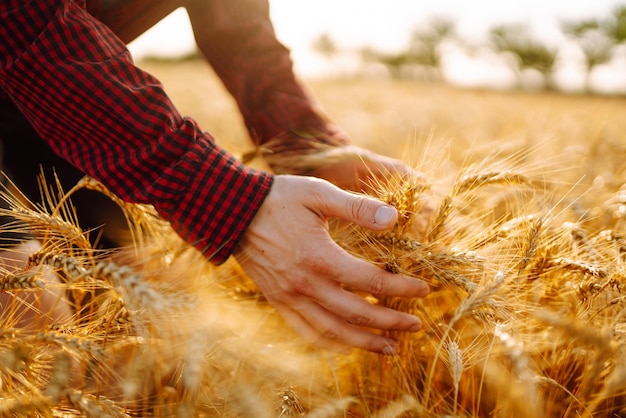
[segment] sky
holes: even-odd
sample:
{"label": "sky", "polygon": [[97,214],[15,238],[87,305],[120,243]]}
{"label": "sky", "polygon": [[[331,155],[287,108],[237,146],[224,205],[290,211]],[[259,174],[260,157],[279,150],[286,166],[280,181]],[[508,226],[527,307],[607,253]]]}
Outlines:
{"label": "sky", "polygon": [[[411,31],[435,17],[447,17],[454,22],[459,38],[478,45],[490,27],[505,23],[528,23],[540,38],[552,42],[563,42],[562,35],[558,29],[559,22],[597,17],[605,18],[616,5],[626,5],[626,0],[528,0],[515,2],[496,0],[270,0],[271,17],[279,40],[290,48],[296,72],[304,76],[324,75],[329,73],[356,71],[356,59],[350,60],[349,56],[331,63],[311,50],[311,43],[322,33],[328,33],[342,50],[354,50],[367,45],[384,50],[401,50],[407,43]],[[128,46],[136,57],[150,55],[171,56],[184,55],[194,49],[193,37],[185,11],[180,8]],[[463,85],[505,86],[513,82],[514,76],[497,58],[483,51],[472,57],[452,48],[445,63],[444,75],[451,83]],[[606,83],[609,89],[626,89],[626,63],[618,62],[608,68],[599,68],[596,83],[600,89]],[[573,89],[584,81],[582,68],[561,74],[561,79]]]}

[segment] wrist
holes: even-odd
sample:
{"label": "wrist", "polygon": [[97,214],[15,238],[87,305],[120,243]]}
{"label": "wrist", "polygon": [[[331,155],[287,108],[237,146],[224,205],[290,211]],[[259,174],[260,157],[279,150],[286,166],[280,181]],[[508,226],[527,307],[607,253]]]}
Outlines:
{"label": "wrist", "polygon": [[279,174],[307,175],[319,168],[320,164],[327,164],[329,159],[344,157],[347,154],[355,154],[359,148],[354,146],[346,133],[334,125],[326,123],[322,129],[307,129],[286,131],[275,137],[259,148],[258,153],[270,167],[274,173]]}

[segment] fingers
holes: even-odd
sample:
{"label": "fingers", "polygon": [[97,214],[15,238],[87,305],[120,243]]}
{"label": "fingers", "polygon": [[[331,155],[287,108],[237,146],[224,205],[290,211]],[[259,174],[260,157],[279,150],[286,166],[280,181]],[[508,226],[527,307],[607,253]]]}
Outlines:
{"label": "fingers", "polygon": [[[337,352],[348,353],[351,347],[364,349],[370,351],[383,354],[394,354],[397,350],[397,342],[392,339],[358,326],[364,324],[355,324],[347,321],[341,316],[337,315],[334,311],[309,300],[304,299],[293,305],[293,309],[289,306],[278,303],[273,304],[285,320],[299,335],[315,345]],[[399,313],[387,308],[369,304],[361,299],[372,311],[388,311],[392,314],[403,315],[407,317],[406,323],[411,325],[410,331],[417,331],[421,326],[421,322],[410,315]],[[375,317],[377,312],[371,313],[367,313],[351,315],[355,318]],[[315,319],[309,323],[306,318]],[[394,327],[389,327],[384,329],[397,329]],[[342,309],[337,312],[344,312]],[[353,294],[356,299],[360,299]]]}
{"label": "fingers", "polygon": [[330,338],[329,332],[321,332],[316,329],[299,314],[295,311],[283,304],[276,302],[273,305],[290,327],[295,331],[303,338],[311,343],[329,350],[346,354],[350,352],[351,347],[335,339]]}
{"label": "fingers", "polygon": [[301,279],[308,282],[307,286],[299,285],[290,304],[302,317],[310,320],[313,328],[318,332],[320,341],[314,341],[317,345],[326,340],[339,341],[344,344],[376,352],[389,354],[395,352],[396,342],[377,334],[372,329],[415,332],[421,329],[422,324],[419,318],[407,313],[398,311],[379,305],[372,304],[363,298],[344,289],[340,283],[348,285],[352,288],[377,295],[408,297],[423,297],[429,293],[429,286],[420,280],[390,273],[374,266],[363,260],[355,259],[337,247],[331,254],[343,254],[339,256],[326,255],[308,259],[324,260],[309,265],[304,270],[309,272],[311,279]]}
{"label": "fingers", "polygon": [[[319,272],[339,283],[343,283],[352,288],[378,296],[421,297],[428,295],[430,291],[428,284],[421,280],[392,273],[375,266],[364,260],[352,257],[337,245],[334,251],[327,252],[319,258],[325,261],[326,265],[333,266],[332,269],[321,270],[321,266],[317,268]],[[315,270],[316,266],[311,267]]]}
{"label": "fingers", "polygon": [[386,230],[390,228],[397,222],[398,214],[397,210],[393,207],[373,198],[346,192],[327,183],[320,183],[317,195],[313,196],[314,200],[311,200],[309,207],[316,212],[321,209],[321,215],[326,218],[331,217],[337,217],[354,223],[371,230]]}
{"label": "fingers", "polygon": [[[312,341],[318,345],[331,343],[336,345],[338,343],[343,344],[347,347],[355,347],[378,353],[387,354],[394,354],[397,350],[397,344],[395,340],[369,331],[354,324],[350,324],[330,310],[315,303],[302,303],[298,305],[298,312],[302,317],[309,318],[315,318],[315,322],[311,324],[317,333],[317,340]],[[369,307],[375,307],[373,304]]]}
{"label": "fingers", "polygon": [[415,332],[421,329],[422,324],[419,318],[407,313],[397,311],[383,306],[370,303],[361,297],[345,290],[339,287],[334,291],[326,291],[324,300],[319,300],[320,305],[329,311],[333,312],[345,322],[355,326],[359,326],[384,330],[391,330]]}
{"label": "fingers", "polygon": [[351,256],[329,237],[326,220],[331,217],[340,217],[369,229],[382,230],[389,228],[396,222],[398,215],[396,209],[375,199],[346,192],[324,181],[292,176],[277,176],[270,193],[240,242],[236,256],[246,272],[257,284],[269,302],[274,306],[293,329],[306,339],[329,349],[342,351],[351,346],[381,353],[393,353],[396,347],[395,342],[380,334],[378,330],[417,331],[421,326],[420,320],[414,316],[379,305],[371,304],[359,296],[344,289],[342,285],[376,295],[407,297],[422,297],[429,293],[428,286],[422,281],[390,273],[360,259]]}
{"label": "fingers", "polygon": [[421,280],[400,275],[389,272],[381,268],[376,267],[363,260],[354,260],[355,267],[348,272],[344,273],[344,283],[360,290],[376,295],[407,297],[426,297],[430,292],[430,288],[427,283]]}

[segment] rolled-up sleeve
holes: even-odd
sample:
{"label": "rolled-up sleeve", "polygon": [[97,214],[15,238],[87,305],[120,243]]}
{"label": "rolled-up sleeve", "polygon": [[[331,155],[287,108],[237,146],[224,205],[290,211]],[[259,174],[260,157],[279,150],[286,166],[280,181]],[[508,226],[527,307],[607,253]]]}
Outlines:
{"label": "rolled-up sleeve", "polygon": [[[213,0],[204,2],[192,2],[187,8],[198,46],[236,101],[252,138],[259,146],[290,130],[308,135],[327,134],[332,128],[329,119],[301,82],[295,78],[289,50],[277,39],[270,17],[268,0]],[[344,137],[336,141],[339,146],[348,142]]]}

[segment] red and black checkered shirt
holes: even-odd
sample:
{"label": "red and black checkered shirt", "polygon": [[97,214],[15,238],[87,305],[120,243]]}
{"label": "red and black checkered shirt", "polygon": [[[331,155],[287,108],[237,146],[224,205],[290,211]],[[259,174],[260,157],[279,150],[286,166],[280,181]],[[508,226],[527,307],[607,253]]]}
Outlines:
{"label": "red and black checkered shirt", "polygon": [[[195,121],[178,113],[157,79],[136,67],[123,42],[106,26],[85,10],[84,1],[60,0],[8,0],[0,3],[0,86],[26,117],[41,137],[60,155],[84,172],[99,180],[126,201],[152,204],[182,237],[199,249],[215,263],[223,262],[231,253],[269,191],[273,178],[271,174],[250,169],[216,145],[210,134],[202,131]],[[307,118],[322,123],[306,95],[293,78],[287,51],[275,39],[268,16],[261,15],[262,23],[254,22],[255,31],[243,39],[236,40],[236,32],[217,29],[225,23],[216,18],[215,44],[208,42],[200,47],[237,101],[248,127],[257,141],[262,142],[283,131],[292,129]],[[237,12],[229,1],[215,1],[231,14]],[[256,58],[236,49],[236,42],[256,54]],[[262,51],[263,45],[271,45],[271,51]]]}

